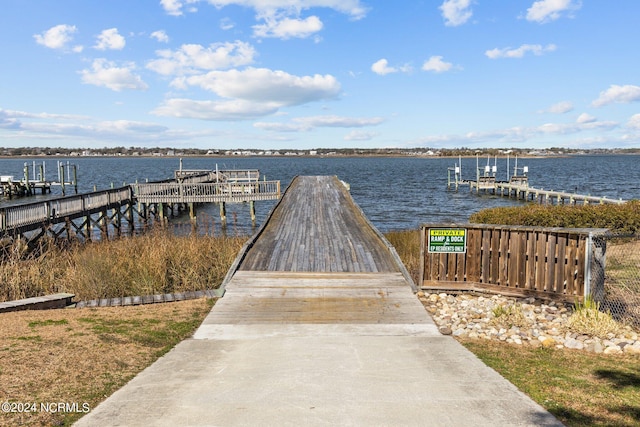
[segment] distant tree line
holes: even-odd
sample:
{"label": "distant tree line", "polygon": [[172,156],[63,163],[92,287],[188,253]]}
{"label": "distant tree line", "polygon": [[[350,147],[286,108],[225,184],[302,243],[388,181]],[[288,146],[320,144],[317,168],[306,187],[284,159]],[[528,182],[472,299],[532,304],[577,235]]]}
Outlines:
{"label": "distant tree line", "polygon": [[333,148],[301,149],[274,149],[270,150],[250,149],[209,149],[187,148],[147,147],[130,147],[118,146],[116,147],[90,148],[43,147],[8,147],[0,148],[0,156],[137,156],[221,156],[239,153],[243,155],[292,155],[351,156],[388,156],[392,155],[405,156],[431,156],[435,157],[464,156],[498,156],[551,155],[600,154],[640,154],[640,148],[618,149],[574,149],[555,147],[543,149],[521,148],[502,149],[494,148],[470,148],[466,147],[452,148],[432,148],[426,147],[404,148]]}

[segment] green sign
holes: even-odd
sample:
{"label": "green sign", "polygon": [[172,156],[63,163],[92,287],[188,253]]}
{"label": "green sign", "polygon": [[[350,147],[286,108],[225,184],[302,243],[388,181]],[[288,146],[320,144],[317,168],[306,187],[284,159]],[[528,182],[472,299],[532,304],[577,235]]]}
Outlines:
{"label": "green sign", "polygon": [[466,246],[467,230],[462,228],[430,228],[428,231],[428,253],[466,253]]}

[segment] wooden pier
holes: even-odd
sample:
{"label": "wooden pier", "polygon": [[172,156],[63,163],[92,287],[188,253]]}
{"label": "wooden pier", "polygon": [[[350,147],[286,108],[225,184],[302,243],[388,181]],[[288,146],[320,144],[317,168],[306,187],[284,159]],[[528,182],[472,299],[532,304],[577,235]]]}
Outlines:
{"label": "wooden pier", "polygon": [[371,224],[353,201],[346,188],[335,176],[296,177],[262,227],[244,247],[224,281],[225,296],[218,302],[201,329],[203,334],[212,333],[220,329],[231,328],[251,333],[249,325],[282,324],[381,324],[380,328],[402,328],[404,324],[432,328],[423,307],[413,293],[415,286],[391,245]]}
{"label": "wooden pier", "polygon": [[281,197],[280,181],[259,181],[260,175],[258,170],[251,169],[245,170],[183,170],[182,168],[174,172],[174,179],[160,182],[137,184],[133,185],[136,200],[142,205],[141,209],[146,212],[150,205],[163,221],[167,216],[167,209],[173,210],[173,206],[188,209],[192,221],[196,221],[195,205],[205,203],[219,203],[221,222],[226,223],[226,203],[249,203],[251,219],[254,224],[256,219],[255,206],[255,201],[277,200]]}
{"label": "wooden pier", "polygon": [[518,168],[516,159],[514,170],[507,181],[498,181],[497,176],[497,162],[492,166],[488,163],[483,167],[476,166],[476,177],[472,180],[466,180],[462,178],[461,158],[456,166],[448,168],[447,186],[449,189],[453,188],[457,191],[459,187],[468,186],[470,192],[498,195],[519,200],[535,202],[542,204],[623,204],[625,200],[566,192],[564,191],[546,190],[529,186],[528,167]]}
{"label": "wooden pier", "polygon": [[45,162],[39,165],[34,161],[30,172],[29,164],[25,162],[23,172],[23,178],[17,179],[11,175],[0,175],[0,195],[9,199],[20,197],[32,196],[39,193],[44,194],[51,193],[52,187],[60,187],[63,195],[66,195],[67,189],[69,187],[74,189],[75,194],[78,194],[77,179],[77,169],[76,165],[65,163],[59,161],[57,167],[58,177],[57,181],[47,179],[46,174]]}
{"label": "wooden pier", "polygon": [[279,199],[280,195],[280,181],[258,181],[259,174],[258,170],[208,171],[180,170],[174,173],[174,178],[160,182],[126,185],[122,187],[71,196],[60,197],[38,202],[0,208],[0,238],[26,237],[30,242],[48,234],[55,238],[62,236],[67,238],[78,237],[85,240],[92,240],[95,229],[103,239],[126,232],[132,234],[137,225],[146,228],[154,219],[164,224],[168,221],[169,212],[174,213],[188,206],[191,217],[195,224],[195,205],[203,203],[219,203],[223,225],[226,218],[225,203],[250,203],[252,218],[255,222],[255,201]]}
{"label": "wooden pier", "polygon": [[117,234],[121,233],[123,226],[127,226],[131,233],[134,227],[134,212],[135,202],[131,186],[124,187],[78,195],[61,197],[43,201],[5,207],[0,208],[0,237],[4,238],[27,237],[26,233],[36,233],[27,239],[33,241],[47,234],[55,238],[65,235],[68,239],[74,236],[81,237],[86,240],[92,240],[93,229],[97,227],[103,238],[109,238],[110,228]]}

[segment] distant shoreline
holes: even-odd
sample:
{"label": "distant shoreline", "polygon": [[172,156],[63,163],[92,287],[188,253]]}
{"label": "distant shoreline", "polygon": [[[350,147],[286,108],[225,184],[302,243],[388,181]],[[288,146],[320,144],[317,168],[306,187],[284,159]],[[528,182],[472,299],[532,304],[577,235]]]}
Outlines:
{"label": "distant shoreline", "polygon": [[159,155],[155,154],[141,154],[137,155],[123,154],[85,155],[54,154],[50,155],[35,154],[33,155],[0,155],[0,159],[58,159],[62,158],[67,159],[83,158],[81,159],[100,158],[209,158],[215,159],[248,158],[361,158],[412,158],[429,159],[446,158],[453,159],[462,158],[466,159],[481,158],[492,158],[505,159],[510,158],[531,159],[558,158],[580,157],[593,156],[629,156],[640,155],[640,152],[636,153],[571,153],[540,155],[522,154],[506,155],[502,154],[498,155],[492,154],[464,155],[443,155],[409,154],[323,154],[311,155],[307,154],[285,155],[261,155],[257,154],[251,155],[188,154]]}

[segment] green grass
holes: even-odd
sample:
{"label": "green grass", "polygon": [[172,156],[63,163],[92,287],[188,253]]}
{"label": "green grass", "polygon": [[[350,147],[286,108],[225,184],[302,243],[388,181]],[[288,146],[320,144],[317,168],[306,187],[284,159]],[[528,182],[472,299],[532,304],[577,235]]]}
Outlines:
{"label": "green grass", "polygon": [[636,356],[618,355],[614,356],[600,355],[579,351],[524,347],[482,340],[463,340],[462,344],[499,373],[568,426],[638,426],[640,418],[640,359]]}
{"label": "green grass", "polygon": [[[640,418],[640,358],[636,355],[603,355],[574,350],[512,345],[495,340],[460,340],[469,350],[568,426],[610,426],[615,427],[638,426]],[[394,233],[385,237],[393,244],[408,269],[415,269],[419,259],[419,230]],[[520,307],[496,307],[493,321],[509,326],[525,320]],[[588,301],[578,308],[577,316],[589,317],[586,313],[593,308]]]}
{"label": "green grass", "polygon": [[68,321],[65,319],[56,320],[46,319],[48,320],[41,321],[37,321],[29,322],[28,326],[32,328],[43,326],[59,325],[68,324]]}

